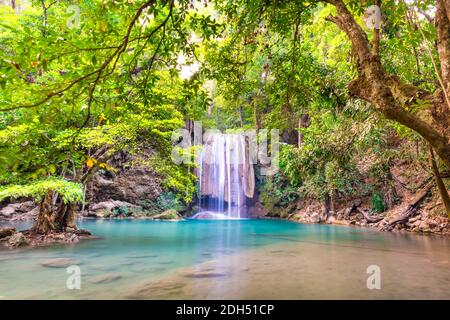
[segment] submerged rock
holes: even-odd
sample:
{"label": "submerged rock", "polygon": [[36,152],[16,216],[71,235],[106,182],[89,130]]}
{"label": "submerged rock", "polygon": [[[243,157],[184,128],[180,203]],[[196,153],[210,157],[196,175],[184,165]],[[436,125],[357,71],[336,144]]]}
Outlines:
{"label": "submerged rock", "polygon": [[113,282],[120,279],[124,276],[120,273],[105,273],[107,274],[100,275],[91,279],[91,282],[96,284]]}
{"label": "submerged rock", "polygon": [[44,260],[46,261],[41,261],[40,264],[45,267],[54,268],[64,268],[72,265],[76,265],[80,264],[80,262],[76,260],[69,258],[53,258],[55,259]]}

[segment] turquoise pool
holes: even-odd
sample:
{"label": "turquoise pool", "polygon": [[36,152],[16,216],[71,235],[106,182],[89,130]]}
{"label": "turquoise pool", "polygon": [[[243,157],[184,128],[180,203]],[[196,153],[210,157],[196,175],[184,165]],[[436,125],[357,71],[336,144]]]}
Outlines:
{"label": "turquoise pool", "polygon": [[[86,240],[74,245],[62,245],[49,247],[0,251],[0,299],[176,299],[181,298],[202,299],[243,298],[266,299],[337,298],[364,299],[429,298],[450,299],[450,239],[437,237],[406,234],[382,233],[366,229],[325,225],[311,225],[272,220],[190,220],[178,222],[165,222],[145,220],[84,220],[79,222],[79,226],[88,229],[100,239]],[[81,289],[69,290],[65,284],[69,276],[66,272],[66,266],[50,267],[44,264],[55,259],[65,258],[73,264],[79,266],[81,273]],[[367,289],[368,276],[367,267],[377,265],[381,271],[381,289]],[[18,229],[27,225],[16,225]]]}

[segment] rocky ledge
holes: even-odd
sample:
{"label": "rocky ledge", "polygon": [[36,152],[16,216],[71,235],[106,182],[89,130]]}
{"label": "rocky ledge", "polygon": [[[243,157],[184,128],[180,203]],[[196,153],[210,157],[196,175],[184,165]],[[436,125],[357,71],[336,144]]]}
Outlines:
{"label": "rocky ledge", "polygon": [[0,209],[0,220],[17,221],[17,222],[22,221],[33,220],[38,212],[38,208],[33,201],[25,201],[23,202],[11,203]]}
{"label": "rocky ledge", "polygon": [[14,248],[29,246],[44,246],[56,244],[78,243],[81,239],[95,239],[88,230],[82,229],[75,229],[69,228],[64,232],[54,232],[46,234],[39,234],[35,233],[30,230],[18,231],[15,228],[5,227],[0,229],[0,244],[7,247]]}
{"label": "rocky ledge", "polygon": [[426,234],[433,234],[446,236],[450,236],[450,223],[447,217],[437,215],[425,210],[412,210],[413,207],[404,204],[395,207],[387,212],[381,214],[372,212],[367,208],[361,205],[361,201],[356,200],[349,207],[343,208],[335,212],[331,211],[326,214],[324,214],[320,205],[306,207],[292,213],[284,217],[293,221],[305,223],[322,223],[344,225],[349,225],[373,228],[382,231],[403,231]]}

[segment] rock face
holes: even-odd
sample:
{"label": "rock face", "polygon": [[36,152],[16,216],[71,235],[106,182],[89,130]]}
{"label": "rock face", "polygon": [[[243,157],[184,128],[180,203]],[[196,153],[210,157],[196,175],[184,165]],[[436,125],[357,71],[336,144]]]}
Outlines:
{"label": "rock face", "polygon": [[0,211],[0,218],[11,220],[18,221],[30,220],[34,218],[37,212],[37,207],[33,201],[24,201],[26,202],[11,203],[4,207]]}
{"label": "rock face", "polygon": [[85,215],[91,217],[101,218],[105,218],[117,216],[121,216],[126,217],[132,215],[136,216],[138,212],[139,213],[143,213],[143,208],[139,206],[126,202],[117,200],[109,200],[105,201],[91,205],[88,211]]}
{"label": "rock face", "polygon": [[153,216],[154,219],[169,220],[180,220],[184,219],[182,217],[176,210],[170,209],[171,210],[167,210],[160,214]]}
{"label": "rock face", "polygon": [[[141,156],[131,156],[124,152],[114,156],[107,164],[116,170],[105,171],[100,170],[87,185],[86,192],[86,206],[83,215],[88,216],[102,218],[114,217],[143,216],[143,211],[153,208],[155,200],[159,198],[163,191],[161,186],[162,182],[161,177],[152,170],[138,164]],[[152,151],[148,151],[147,157],[151,155]]]}
{"label": "rock face", "polygon": [[145,205],[145,200],[156,199],[162,192],[160,177],[153,172],[145,169],[135,168],[130,168],[112,176],[109,176],[105,174],[99,173],[94,177],[92,182],[88,184],[87,193],[87,199],[90,204],[94,204],[112,200],[126,202],[138,206]]}
{"label": "rock face", "polygon": [[[395,219],[404,212],[405,206],[400,205],[387,212],[379,214],[371,212],[370,208],[365,207],[361,201],[354,201],[347,207],[341,208],[335,213],[330,211],[326,218],[322,215],[318,213],[320,205],[309,205],[304,208],[297,209],[298,211],[288,216],[289,220],[305,223],[324,223],[346,225],[351,225],[374,228],[380,230],[391,221]],[[406,231],[422,233],[430,233],[442,235],[450,235],[450,223],[447,217],[433,214],[422,210],[405,222],[395,225],[392,231]],[[283,218],[283,215],[279,214],[279,217]]]}

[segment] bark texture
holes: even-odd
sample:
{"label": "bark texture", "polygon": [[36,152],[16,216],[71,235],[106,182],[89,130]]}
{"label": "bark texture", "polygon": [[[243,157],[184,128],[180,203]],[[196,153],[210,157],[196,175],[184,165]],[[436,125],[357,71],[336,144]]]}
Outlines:
{"label": "bark texture", "polygon": [[[377,111],[387,118],[402,124],[418,133],[427,140],[448,168],[450,168],[450,148],[448,107],[445,97],[450,88],[450,56],[449,52],[450,36],[449,12],[450,6],[445,7],[450,0],[437,0],[437,6],[436,21],[438,41],[438,48],[442,75],[445,91],[441,89],[433,96],[410,84],[404,84],[396,77],[387,73],[384,69],[377,53],[371,52],[371,46],[367,36],[345,5],[342,0],[329,0],[328,2],[335,6],[337,10],[337,16],[328,16],[327,20],[336,24],[340,29],[346,33],[352,44],[352,51],[355,56],[358,70],[358,77],[350,83],[348,87],[351,96],[365,100],[373,104]],[[434,121],[425,120],[418,115],[410,112],[405,108],[406,101],[414,103],[414,99],[428,97],[432,102],[431,114]]]}
{"label": "bark texture", "polygon": [[75,222],[75,204],[67,204],[62,201],[62,199],[58,199],[58,195],[54,190],[49,190],[46,195],[42,200],[39,206],[39,211],[34,225],[32,229],[35,233],[45,234],[53,231],[58,232],[65,231],[67,227],[74,228],[76,227]]}

